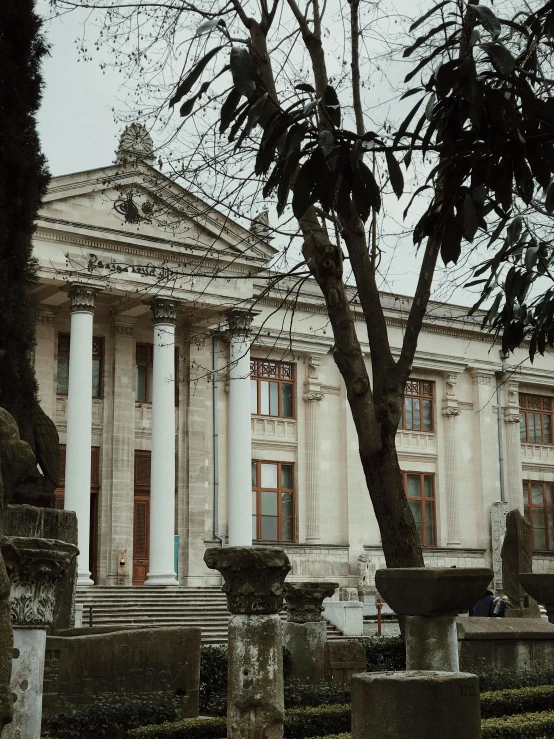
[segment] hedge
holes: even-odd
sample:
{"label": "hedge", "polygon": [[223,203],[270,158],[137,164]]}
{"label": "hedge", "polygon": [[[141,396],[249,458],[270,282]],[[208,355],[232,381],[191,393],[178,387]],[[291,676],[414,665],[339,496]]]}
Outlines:
{"label": "hedge", "polygon": [[[349,730],[351,725],[350,705],[333,705],[299,709],[290,709],[285,712],[284,735],[289,739],[303,739],[316,733],[326,733],[331,732],[340,733]],[[134,729],[128,732],[129,739],[217,739],[226,735],[227,723],[225,718],[215,717],[213,718],[186,720]]]}
{"label": "hedge", "polygon": [[481,693],[481,715],[484,719],[521,714],[550,711],[554,711],[554,686],[548,686],[514,689]]}
{"label": "hedge", "polygon": [[482,721],[482,739],[541,739],[554,736],[554,711],[548,711],[546,712],[532,713],[494,718],[486,719]]}

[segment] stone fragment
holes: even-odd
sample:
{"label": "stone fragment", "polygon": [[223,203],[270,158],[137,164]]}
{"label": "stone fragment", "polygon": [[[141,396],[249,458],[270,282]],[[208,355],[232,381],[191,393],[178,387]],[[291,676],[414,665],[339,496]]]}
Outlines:
{"label": "stone fragment", "polygon": [[542,573],[522,572],[519,577],[521,585],[530,596],[539,603],[545,606],[548,616],[549,623],[554,623],[554,574],[550,573]]}
{"label": "stone fragment", "polygon": [[329,682],[333,682],[343,684],[349,684],[353,675],[361,672],[365,672],[366,668],[366,659],[365,648],[359,641],[349,640],[334,640],[326,642],[325,649],[325,679]]}
{"label": "stone fragment", "polygon": [[352,739],[439,739],[443,737],[450,739],[481,739],[479,685],[477,676],[463,673],[407,671],[400,672],[366,673],[352,677]]}
{"label": "stone fragment", "polygon": [[285,595],[287,606],[287,621],[299,624],[303,624],[311,622],[318,622],[322,620],[323,604],[323,599],[332,597],[339,584],[332,582],[319,582],[305,581],[307,582],[285,583]]}
{"label": "stone fragment", "polygon": [[530,525],[523,517],[520,511],[516,509],[508,513],[506,519],[506,532],[501,552],[502,560],[502,580],[504,593],[509,599],[513,607],[517,609],[527,608],[530,604],[529,597],[520,583],[519,577],[521,573],[532,573],[532,546]]}

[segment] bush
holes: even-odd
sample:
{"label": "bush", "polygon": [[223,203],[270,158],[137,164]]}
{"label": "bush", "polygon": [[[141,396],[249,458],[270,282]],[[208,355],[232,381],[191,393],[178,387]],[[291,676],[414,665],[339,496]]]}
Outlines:
{"label": "bush", "polygon": [[554,711],[554,686],[540,686],[481,693],[481,715],[483,719],[544,711]]}
{"label": "bush", "polygon": [[[351,721],[349,705],[321,706],[316,708],[294,709],[285,711],[284,734],[288,739],[303,739],[318,734],[322,734],[332,731],[339,733],[350,730]],[[215,718],[186,720],[154,726],[147,726],[130,731],[128,735],[129,739],[218,739],[225,735],[227,727],[226,718]]]}
{"label": "bush", "polygon": [[351,695],[350,686],[337,683],[318,682],[304,683],[294,679],[290,679],[284,683],[284,690],[285,708],[306,707],[315,707],[323,705],[349,704]]}
{"label": "bush", "polygon": [[537,668],[532,671],[522,670],[505,670],[475,671],[479,678],[479,682],[481,691],[495,691],[507,689],[515,689],[523,687],[534,687],[539,686],[554,685],[554,668]]}
{"label": "bush", "polygon": [[54,716],[43,720],[42,727],[43,732],[59,739],[125,739],[128,729],[148,724],[159,724],[169,721],[174,721],[179,715],[180,698],[168,693],[151,693],[142,695],[98,695],[94,704],[81,707],[69,706]]}
{"label": "bush", "polygon": [[200,713],[218,716],[224,716],[226,712],[227,695],[227,647],[223,645],[206,645],[201,648],[200,669],[199,703]]}
{"label": "bush", "polygon": [[490,718],[482,721],[482,739],[542,739],[545,737],[552,737],[554,734],[554,711],[532,713],[496,718]]}
{"label": "bush", "polygon": [[366,668],[368,672],[391,671],[404,671],[406,668],[406,653],[404,641],[402,637],[373,637],[368,639],[360,640],[364,645],[366,653]]}

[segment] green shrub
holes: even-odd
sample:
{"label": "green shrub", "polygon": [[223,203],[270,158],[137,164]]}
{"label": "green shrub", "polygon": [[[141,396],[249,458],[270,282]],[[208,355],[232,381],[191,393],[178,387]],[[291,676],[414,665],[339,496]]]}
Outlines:
{"label": "green shrub", "polygon": [[544,711],[554,711],[554,686],[542,686],[540,687],[529,687],[481,693],[481,715],[483,719]]}
{"label": "green shrub", "polygon": [[42,721],[42,731],[59,739],[126,739],[127,729],[149,724],[159,724],[169,721],[174,721],[179,715],[178,710],[181,699],[169,693],[151,693],[138,696],[126,694],[118,695],[97,695],[94,704],[80,707],[68,706],[54,716]]}
{"label": "green shrub", "polygon": [[508,689],[516,689],[522,687],[530,687],[550,685],[554,685],[554,668],[537,668],[532,671],[524,670],[506,670],[475,671],[479,678],[480,687],[481,691],[494,691]]}
{"label": "green shrub", "polygon": [[306,707],[315,707],[323,705],[349,704],[351,695],[350,686],[337,683],[318,682],[304,683],[294,679],[290,679],[284,682],[284,690],[285,708]]}
{"label": "green shrub", "polygon": [[[349,705],[335,705],[314,708],[294,709],[285,711],[284,734],[288,739],[303,739],[318,734],[323,734],[330,731],[339,733],[349,730],[351,722]],[[226,718],[214,718],[186,720],[134,729],[128,733],[129,739],[219,739],[226,734]]]}
{"label": "green shrub", "polygon": [[554,734],[554,711],[533,713],[493,718],[489,718],[482,721],[482,739],[542,739],[545,737],[552,737]]}
{"label": "green shrub", "polygon": [[366,639],[360,640],[364,645],[366,653],[366,668],[368,672],[391,671],[404,671],[406,668],[406,656],[405,643],[402,637],[373,637]]}
{"label": "green shrub", "polygon": [[200,669],[199,702],[200,713],[218,716],[224,716],[226,712],[227,674],[227,645],[206,645],[201,648]]}

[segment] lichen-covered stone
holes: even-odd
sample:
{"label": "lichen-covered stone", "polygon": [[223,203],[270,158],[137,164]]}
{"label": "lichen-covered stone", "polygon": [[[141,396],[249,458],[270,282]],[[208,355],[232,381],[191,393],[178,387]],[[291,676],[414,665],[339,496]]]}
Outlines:
{"label": "lichen-covered stone", "polygon": [[287,605],[288,621],[300,624],[314,622],[318,622],[322,620],[323,600],[333,595],[339,584],[332,582],[307,582],[285,583],[285,597]]}
{"label": "lichen-covered stone", "polygon": [[282,607],[284,596],[284,580],[290,569],[289,559],[283,550],[272,547],[252,546],[254,547],[238,547],[210,548],[205,551],[204,560],[208,568],[218,570],[224,577],[223,591],[226,595],[229,611],[233,614],[256,615],[277,613]]}
{"label": "lichen-covered stone", "polygon": [[304,683],[311,681],[319,682],[325,680],[325,646],[327,642],[327,623],[323,620],[315,622],[297,623],[290,621],[283,623],[283,644],[289,650],[291,657],[290,676]]}

